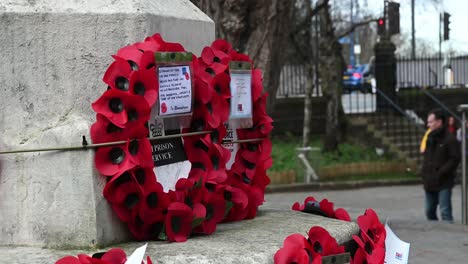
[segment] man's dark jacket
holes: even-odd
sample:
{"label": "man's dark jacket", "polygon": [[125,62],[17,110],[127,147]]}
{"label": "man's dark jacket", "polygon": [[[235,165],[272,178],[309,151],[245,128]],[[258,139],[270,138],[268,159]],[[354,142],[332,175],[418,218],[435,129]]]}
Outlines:
{"label": "man's dark jacket", "polygon": [[457,139],[445,128],[441,128],[433,131],[428,135],[422,170],[423,183],[425,191],[439,191],[443,189],[452,188],[454,184],[455,172],[460,160],[460,154],[461,150]]}

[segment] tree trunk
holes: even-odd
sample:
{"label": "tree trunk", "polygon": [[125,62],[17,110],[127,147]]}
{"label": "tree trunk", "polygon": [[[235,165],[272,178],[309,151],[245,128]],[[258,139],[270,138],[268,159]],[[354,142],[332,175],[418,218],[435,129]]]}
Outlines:
{"label": "tree trunk", "polygon": [[329,5],[329,0],[320,0],[318,4],[326,4],[319,12],[320,16],[320,53],[319,57],[320,63],[319,74],[321,78],[321,86],[323,95],[327,101],[326,118],[326,132],[323,151],[336,151],[339,143],[344,139],[344,112],[341,104],[342,86],[342,73],[344,69],[344,61],[341,52],[341,46],[335,38],[333,24],[331,19]]}
{"label": "tree trunk", "polygon": [[270,114],[274,104],[279,83],[279,79],[282,67],[284,63],[284,51],[287,43],[291,22],[291,16],[293,9],[294,1],[271,0],[190,0],[211,18],[216,24],[216,37],[225,39],[231,43],[236,50],[248,54],[254,62],[256,67],[263,71],[263,82],[265,89],[269,94],[267,106]]}

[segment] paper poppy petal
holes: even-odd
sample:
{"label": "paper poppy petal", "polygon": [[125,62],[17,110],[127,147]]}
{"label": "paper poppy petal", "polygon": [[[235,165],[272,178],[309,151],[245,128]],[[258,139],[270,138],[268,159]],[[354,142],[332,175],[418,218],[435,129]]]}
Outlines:
{"label": "paper poppy petal", "polygon": [[64,257],[55,262],[55,264],[81,264],[81,263],[76,257],[72,256],[68,256]]}

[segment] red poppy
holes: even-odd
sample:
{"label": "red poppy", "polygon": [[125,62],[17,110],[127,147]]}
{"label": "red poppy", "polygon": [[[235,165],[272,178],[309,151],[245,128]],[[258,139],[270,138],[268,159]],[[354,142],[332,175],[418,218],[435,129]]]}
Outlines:
{"label": "red poppy", "polygon": [[366,209],[365,213],[357,218],[357,222],[360,228],[362,233],[364,233],[370,237],[375,244],[381,245],[385,245],[386,231],[384,225],[380,221],[375,211],[369,208],[370,209]]}
{"label": "red poppy", "polygon": [[[204,205],[200,203],[195,203],[193,206],[192,211],[193,209],[193,219],[205,219],[206,217],[207,211]],[[193,223],[192,226],[193,228]]]}
{"label": "red poppy", "polygon": [[351,218],[349,214],[346,210],[342,208],[338,208],[337,210],[336,208],[334,215],[335,213],[335,218],[341,220],[350,222],[351,220]]}
{"label": "red poppy", "polygon": [[223,72],[218,74],[213,78],[209,84],[211,90],[215,92],[220,96],[225,99],[229,98],[231,97],[230,84],[230,77],[227,73]]}
{"label": "red poppy", "polygon": [[103,115],[108,118],[111,122],[120,127],[124,127],[129,122],[145,122],[149,119],[150,111],[150,107],[144,98],[137,95],[133,95],[114,89],[109,89],[99,99],[92,104],[92,107],[95,112]]}
{"label": "red poppy", "polygon": [[201,80],[208,84],[212,83],[211,82],[215,76],[222,73],[227,69],[228,65],[227,65],[220,63],[214,63],[210,65],[206,63],[200,58],[199,58],[196,64],[197,65],[194,69],[195,75]]}
{"label": "red poppy", "polygon": [[230,56],[232,61],[239,61],[252,62],[252,61],[249,56],[245,54],[239,53],[237,51],[233,50],[232,49],[229,53]]}
{"label": "red poppy", "polygon": [[[298,234],[292,234],[285,239],[282,247],[275,253],[274,258],[274,264],[290,264],[294,263],[301,264],[299,263],[310,264],[315,264],[322,263],[320,255],[313,256],[310,246],[307,241],[302,235]],[[311,255],[314,259],[310,260]]]}
{"label": "red poppy", "polygon": [[154,52],[148,51],[144,51],[140,49],[135,45],[130,45],[119,49],[116,56],[111,56],[115,59],[119,58],[127,61],[133,71],[136,71],[144,69],[148,69],[155,65],[154,56]]}
{"label": "red poppy", "polygon": [[148,105],[152,106],[157,99],[158,95],[158,83],[154,67],[148,69],[142,69],[138,71],[132,72],[130,76],[130,90],[132,94],[143,96],[147,100]]}
{"label": "red poppy", "polygon": [[292,210],[299,211],[303,211],[305,207],[305,205],[312,202],[316,202],[317,201],[314,197],[310,196],[309,196],[307,197],[306,197],[303,204],[298,203],[300,202],[295,202],[292,206]]}
{"label": "red poppy", "polygon": [[117,126],[110,121],[104,116],[100,114],[96,114],[96,121],[91,127],[91,138],[93,143],[100,143],[118,141],[130,139],[141,138],[148,136],[148,130],[143,123],[138,123],[132,126],[127,126],[122,128]]}
{"label": "red poppy", "polygon": [[191,231],[191,226],[193,218],[193,213],[191,208],[187,205],[183,203],[178,202],[174,202],[169,205],[165,223],[166,231],[167,236],[169,241],[182,242],[186,241]]}
{"label": "red poppy", "polygon": [[129,159],[130,154],[126,145],[116,145],[118,146],[102,147],[97,149],[95,156],[95,165],[97,169],[102,175],[109,176],[119,175],[128,170],[136,166],[136,164],[132,162],[130,158]]}
{"label": "red poppy", "polygon": [[161,183],[155,182],[145,194],[144,202],[141,205],[139,213],[141,220],[145,223],[162,222],[165,218],[165,211],[168,206],[170,202],[168,195],[164,192]]}
{"label": "red poppy", "polygon": [[229,62],[231,58],[228,54],[220,50],[211,48],[212,47],[204,47],[202,51],[201,58],[204,63],[208,65],[219,64],[223,64],[223,66],[227,68]]}
{"label": "red poppy", "polygon": [[328,201],[328,199],[324,199],[319,203],[320,207],[320,208],[327,216],[331,218],[335,218],[334,211],[334,205],[333,203]]}
{"label": "red poppy", "polygon": [[55,262],[55,264],[82,264],[82,262],[77,258],[73,256],[68,256],[64,257]]}
{"label": "red poppy", "polygon": [[319,226],[314,226],[309,230],[308,234],[309,238],[308,239],[312,249],[314,252],[323,256],[327,256],[337,254],[345,253],[344,246],[339,246],[335,239],[329,234],[327,230]]}
{"label": "red poppy", "polygon": [[127,141],[127,148],[129,155],[130,153],[129,158],[132,163],[141,167],[146,168],[152,168],[153,166],[152,151],[151,144],[148,138],[142,138],[138,140],[135,140]]}
{"label": "red poppy", "polygon": [[173,43],[164,41],[160,35],[161,34],[157,33],[150,37],[145,38],[144,42],[136,43],[137,48],[145,51],[158,52],[184,52],[185,50],[181,44],[177,43]]}
{"label": "red poppy", "polygon": [[358,248],[352,259],[351,263],[358,264],[366,263],[371,264],[379,264],[384,263],[385,254],[385,250],[384,245],[380,245],[373,242],[371,238],[365,233],[361,232],[360,237],[353,235],[353,240],[358,244]]}
{"label": "red poppy", "polygon": [[103,80],[107,85],[113,89],[117,89],[123,91],[129,91],[129,77],[132,69],[129,63],[125,60],[115,56],[115,61],[110,65],[108,69],[104,75]]}
{"label": "red poppy", "polygon": [[207,173],[207,178],[205,182],[216,183],[220,183],[225,181],[227,177],[225,166],[227,160],[229,160],[230,154],[229,150],[216,144],[207,144],[200,140],[196,147],[187,152],[188,159],[192,162],[192,168],[197,168],[205,170]]}
{"label": "red poppy", "polygon": [[224,217],[226,204],[224,199],[221,195],[214,193],[206,192],[203,199],[203,203],[206,209],[206,215],[205,219],[201,224],[196,230],[197,233],[210,234],[214,233],[216,231],[216,227],[217,223],[221,222]]}
{"label": "red poppy", "polygon": [[209,102],[205,104],[198,102],[195,103],[195,108],[193,114],[193,119],[200,119],[204,120],[209,129],[217,128],[222,125],[228,120],[229,116],[229,103],[223,98],[217,94],[213,94]]}
{"label": "red poppy", "polygon": [[225,54],[229,54],[232,49],[232,48],[231,44],[227,41],[223,39],[216,39],[218,40],[213,41],[211,45],[211,48],[215,49],[213,50],[218,50],[224,52]]}
{"label": "red poppy", "polygon": [[123,222],[129,222],[137,216],[140,207],[144,200],[144,196],[140,186],[134,182],[128,182],[122,184],[116,188],[115,195],[115,201],[112,205],[116,213]]}
{"label": "red poppy", "polygon": [[125,263],[127,259],[126,254],[122,249],[118,248],[114,248],[106,252],[101,258],[101,260],[108,262],[110,264],[123,264]]}
{"label": "red poppy", "polygon": [[112,177],[108,177],[111,179],[106,183],[103,192],[104,197],[111,203],[115,203],[115,196],[116,190],[121,184],[130,182],[137,183],[144,192],[148,192],[151,191],[156,183],[156,179],[152,168],[143,168],[138,166],[130,170],[128,170],[121,174],[116,175]]}

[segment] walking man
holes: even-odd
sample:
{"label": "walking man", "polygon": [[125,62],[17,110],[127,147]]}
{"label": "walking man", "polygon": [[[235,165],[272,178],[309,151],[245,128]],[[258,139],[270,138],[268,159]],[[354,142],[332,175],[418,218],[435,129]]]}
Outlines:
{"label": "walking man", "polygon": [[431,131],[428,135],[422,170],[422,175],[425,192],[425,212],[428,220],[438,220],[437,213],[437,206],[439,205],[442,220],[452,223],[453,221],[451,198],[452,190],[454,184],[455,172],[460,160],[460,148],[457,140],[453,134],[448,131],[446,123],[446,118],[442,110],[437,109],[429,112],[427,119],[427,126]]}

